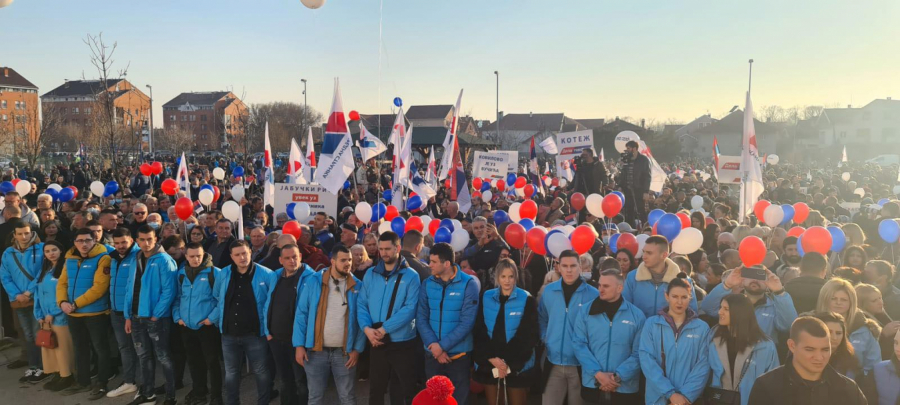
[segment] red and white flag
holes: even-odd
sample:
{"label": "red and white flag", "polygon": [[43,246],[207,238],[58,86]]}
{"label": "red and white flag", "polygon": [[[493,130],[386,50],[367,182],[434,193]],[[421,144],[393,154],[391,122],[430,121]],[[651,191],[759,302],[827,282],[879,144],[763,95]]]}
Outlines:
{"label": "red and white flag", "polygon": [[336,194],[342,189],[347,179],[352,173],[355,168],[352,151],[352,141],[346,117],[343,111],[339,80],[335,79],[333,102],[324,133],[322,149],[319,158],[321,162],[315,173],[315,181],[331,193]]}
{"label": "red and white flag", "polygon": [[269,135],[268,123],[266,121],[265,130],[265,145],[263,166],[264,172],[264,188],[263,190],[264,206],[270,206],[274,208],[274,169],[272,157],[272,152]]}
{"label": "red and white flag", "polygon": [[303,174],[304,160],[301,150],[295,139],[291,139],[291,147],[289,157],[288,170],[290,183],[297,184],[306,184],[307,182]]}
{"label": "red and white flag", "polygon": [[746,97],[746,107],[744,111],[743,136],[741,163],[742,177],[741,182],[739,208],[739,212],[742,224],[747,216],[752,210],[764,190],[762,176],[762,172],[760,167],[758,146],[755,131],[753,110],[749,90]]}
{"label": "red and white flag", "polygon": [[409,171],[407,165],[409,164],[408,159],[404,162],[403,153],[406,142],[409,138],[403,108],[400,107],[393,126],[389,139],[389,143],[393,145],[393,158],[392,197],[391,204],[402,210],[403,206],[403,197],[402,199],[403,190],[402,185],[409,176]]}
{"label": "red and white flag", "polygon": [[452,162],[453,166],[449,173],[451,180],[451,200],[458,202],[460,212],[467,213],[471,207],[471,197],[466,176],[459,149],[458,138],[453,136]]}
{"label": "red and white flag", "polygon": [[187,168],[186,157],[183,151],[179,164],[178,171],[176,175],[176,181],[181,191],[185,192],[190,197],[190,186],[189,173]]}
{"label": "red and white flag", "polygon": [[314,183],[314,174],[313,169],[317,166],[312,132],[312,128],[310,127],[308,132],[307,145],[307,153],[305,154],[304,161],[302,168],[302,173],[305,183]]}
{"label": "red and white flag", "polygon": [[449,174],[450,169],[453,165],[452,160],[453,153],[449,153],[453,148],[456,143],[457,133],[458,119],[460,111],[461,101],[463,94],[463,89],[461,89],[455,106],[453,112],[453,117],[445,138],[443,144],[444,152],[442,158],[441,166],[438,178],[440,180],[445,179]]}

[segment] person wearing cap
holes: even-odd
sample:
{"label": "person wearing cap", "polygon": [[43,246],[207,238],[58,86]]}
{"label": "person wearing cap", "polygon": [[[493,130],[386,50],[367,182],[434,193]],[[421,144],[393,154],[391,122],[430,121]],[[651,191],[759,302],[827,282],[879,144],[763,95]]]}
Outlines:
{"label": "person wearing cap", "polygon": [[341,231],[340,234],[340,241],[333,246],[342,246],[349,250],[349,248],[356,244],[358,232],[358,228],[354,225],[350,223],[346,222],[340,226]]}

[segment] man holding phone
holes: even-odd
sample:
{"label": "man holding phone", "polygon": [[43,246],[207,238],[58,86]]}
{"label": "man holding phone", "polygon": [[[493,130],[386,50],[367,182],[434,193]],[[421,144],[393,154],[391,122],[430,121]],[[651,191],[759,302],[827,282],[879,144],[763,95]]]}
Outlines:
{"label": "man holding phone", "polygon": [[[491,224],[483,217],[477,217],[473,220],[472,229],[477,239],[476,243],[465,250],[463,256],[468,259],[471,267],[480,274],[488,271],[494,268],[500,259],[501,250],[505,248],[510,249],[507,243],[501,238],[495,225]],[[488,281],[491,285],[485,285],[482,290],[493,288],[493,280],[488,280],[491,278],[486,276],[482,282]]]}
{"label": "man holding phone", "polygon": [[774,341],[778,341],[778,333],[787,333],[790,329],[792,323],[798,316],[790,295],[786,292],[779,278],[772,272],[763,266],[759,265],[751,267],[742,266],[732,270],[722,283],[715,287],[701,303],[701,312],[718,320],[718,312],[723,298],[729,294],[742,292],[753,303],[759,326],[766,335]]}

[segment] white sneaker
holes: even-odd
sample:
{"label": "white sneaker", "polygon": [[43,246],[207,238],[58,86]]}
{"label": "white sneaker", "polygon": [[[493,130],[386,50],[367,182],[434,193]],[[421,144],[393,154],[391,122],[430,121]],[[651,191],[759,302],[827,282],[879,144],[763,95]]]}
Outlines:
{"label": "white sneaker", "polygon": [[123,383],[115,389],[108,392],[106,397],[111,398],[119,397],[119,396],[137,391],[137,386],[134,384],[127,383]]}

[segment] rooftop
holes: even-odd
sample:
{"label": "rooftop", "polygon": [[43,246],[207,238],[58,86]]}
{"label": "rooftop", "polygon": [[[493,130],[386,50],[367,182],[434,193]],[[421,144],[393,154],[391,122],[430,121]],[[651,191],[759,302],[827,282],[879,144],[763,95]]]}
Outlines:
{"label": "rooftop", "polygon": [[13,87],[33,89],[38,89],[38,87],[33,84],[12,68],[0,66],[0,86],[9,87]]}
{"label": "rooftop", "polygon": [[99,80],[68,80],[63,84],[43,95],[46,96],[62,97],[71,96],[87,96],[85,95],[95,96],[105,91],[108,87],[113,87],[124,79],[119,78],[115,79],[107,79],[107,87],[104,87],[102,82]]}
{"label": "rooftop", "polygon": [[206,106],[213,105],[224,97],[231,93],[227,91],[215,91],[213,92],[190,92],[182,93],[177,96],[163,105],[163,107],[169,107],[180,106],[188,103],[195,106]]}

